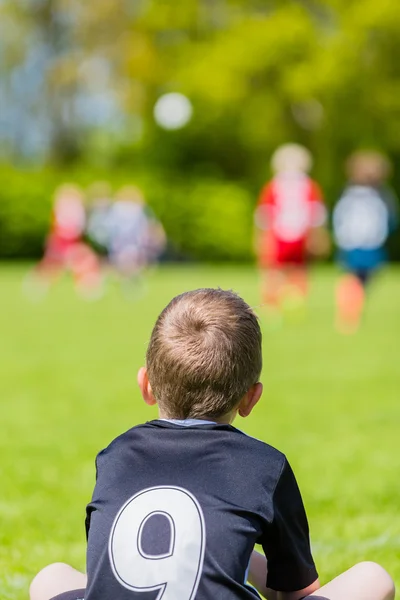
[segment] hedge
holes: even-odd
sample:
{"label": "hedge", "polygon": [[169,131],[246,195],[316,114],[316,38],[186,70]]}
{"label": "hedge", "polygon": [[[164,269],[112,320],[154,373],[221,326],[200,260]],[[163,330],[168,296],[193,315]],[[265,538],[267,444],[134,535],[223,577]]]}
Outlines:
{"label": "hedge", "polygon": [[[252,218],[254,203],[252,195],[242,185],[211,179],[197,179],[183,182],[151,173],[133,175],[129,173],[112,174],[110,183],[115,189],[124,184],[131,183],[139,184],[153,210],[164,226],[170,243],[171,253],[174,257],[181,257],[198,260],[226,260],[239,261],[251,259]],[[105,174],[92,174],[88,172],[60,173],[53,171],[20,171],[10,168],[0,168],[0,258],[37,258],[42,254],[44,242],[50,225],[52,199],[55,188],[62,182],[73,181],[85,187],[98,179],[105,180]]]}
{"label": "hedge", "polygon": [[[52,199],[56,186],[66,181],[73,181],[85,188],[95,181],[108,179],[115,190],[122,185],[133,183],[142,188],[149,204],[163,224],[169,240],[169,251],[167,258],[178,258],[213,261],[252,261],[252,242],[253,212],[257,194],[241,183],[208,177],[187,177],[178,179],[170,174],[152,171],[131,173],[126,171],[94,172],[88,169],[58,172],[50,169],[36,170],[20,170],[10,167],[0,167],[0,259],[17,258],[32,259],[40,257],[50,224]],[[389,241],[391,259],[400,260],[400,227]]]}

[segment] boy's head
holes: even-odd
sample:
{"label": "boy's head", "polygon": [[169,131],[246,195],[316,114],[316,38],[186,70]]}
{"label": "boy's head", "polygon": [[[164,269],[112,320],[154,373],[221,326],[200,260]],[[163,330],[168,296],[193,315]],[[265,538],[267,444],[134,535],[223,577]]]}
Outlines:
{"label": "boy's head", "polygon": [[287,143],[277,148],[272,157],[271,162],[271,167],[274,173],[278,174],[293,173],[307,173],[311,170],[313,162],[312,155],[305,147],[294,143]]}
{"label": "boy's head", "polygon": [[235,293],[218,289],[200,289],[179,295],[172,300],[159,316],[152,333],[147,352],[146,363],[147,371],[139,372],[139,381],[144,397],[149,394],[152,400],[158,403],[163,416],[176,419],[199,418],[218,419],[237,410],[244,416],[249,413],[261,394],[262,387],[258,382],[262,368],[261,333],[257,317],[249,306]]}
{"label": "boy's head", "polygon": [[379,186],[389,177],[391,169],[391,164],[387,157],[379,152],[373,151],[359,151],[352,154],[348,159],[346,165],[348,176],[350,180],[353,184],[371,186]]}

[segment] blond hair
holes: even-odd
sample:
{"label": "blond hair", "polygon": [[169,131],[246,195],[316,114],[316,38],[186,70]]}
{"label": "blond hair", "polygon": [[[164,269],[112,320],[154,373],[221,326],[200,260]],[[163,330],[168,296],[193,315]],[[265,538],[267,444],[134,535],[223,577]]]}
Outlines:
{"label": "blond hair", "polygon": [[307,173],[311,170],[313,162],[311,153],[303,146],[293,143],[289,143],[281,146],[274,152],[271,161],[272,170],[276,173],[281,173],[289,171]]}
{"label": "blond hair", "polygon": [[147,367],[149,379],[155,399],[168,417],[180,419],[207,417],[218,418],[234,409],[252,385],[258,381],[262,369],[261,332],[256,315],[242,299],[232,291],[205,288],[184,293],[174,298],[160,314],[153,330],[147,352]]}

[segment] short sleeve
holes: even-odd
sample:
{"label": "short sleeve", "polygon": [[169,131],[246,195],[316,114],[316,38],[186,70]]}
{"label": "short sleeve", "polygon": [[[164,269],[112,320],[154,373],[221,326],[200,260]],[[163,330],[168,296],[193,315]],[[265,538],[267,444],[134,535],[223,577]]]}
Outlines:
{"label": "short sleeve", "polygon": [[275,198],[273,189],[273,185],[274,184],[270,183],[265,185],[261,192],[257,205],[254,216],[254,222],[257,228],[262,230],[266,230],[270,228],[272,220],[272,215],[273,207],[275,202]]}
{"label": "short sleeve", "polygon": [[[92,502],[87,505],[86,509],[85,528],[86,534],[86,538],[88,541],[91,520],[91,516],[94,510],[96,510],[93,501],[93,496],[92,498]],[[96,481],[97,483],[98,475],[98,468],[99,470],[98,462],[99,458],[103,451],[101,451],[96,457],[95,461]]]}
{"label": "short sleeve", "polygon": [[321,189],[319,185],[314,181],[310,179],[310,198],[309,198],[311,202],[318,202],[323,203],[323,194]]}
{"label": "short sleeve", "polygon": [[259,206],[264,205],[272,205],[275,203],[275,199],[274,188],[273,182],[271,182],[266,184],[263,188],[261,192],[258,200],[258,204]]}
{"label": "short sleeve", "polygon": [[277,591],[286,592],[298,591],[312,584],[318,577],[311,551],[307,518],[299,489],[293,472],[286,458],[273,497],[273,519],[270,530],[264,542],[263,547],[268,563],[267,587]]}

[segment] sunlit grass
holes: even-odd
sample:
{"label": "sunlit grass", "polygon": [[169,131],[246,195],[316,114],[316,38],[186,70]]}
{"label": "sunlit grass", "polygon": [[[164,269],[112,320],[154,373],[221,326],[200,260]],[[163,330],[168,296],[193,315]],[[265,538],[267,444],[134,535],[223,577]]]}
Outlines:
{"label": "sunlit grass", "polygon": [[[157,315],[173,295],[190,288],[212,286],[236,289],[251,305],[259,305],[257,274],[250,267],[226,268],[189,266],[164,269],[150,276],[147,295],[134,302],[126,300],[114,284],[102,300],[88,304],[75,297],[69,281],[61,282],[41,303],[30,303],[20,290],[25,268],[5,265],[0,270],[1,307],[0,320],[0,378],[1,408],[0,431],[0,597],[21,600],[26,597],[28,584],[34,573],[48,562],[62,560],[84,569],[85,556],[84,513],[94,482],[94,457],[116,434],[156,415],[141,402],[136,385],[136,372],[144,359],[147,338]],[[378,280],[370,298],[367,316],[362,330],[354,337],[342,337],[333,330],[333,289],[336,273],[330,268],[314,274],[308,315],[302,320],[291,318],[281,329],[270,330],[259,310],[264,327],[264,399],[250,419],[235,424],[287,453],[297,475],[309,516],[313,547],[323,582],[357,561],[368,559],[380,561],[400,581],[400,356],[400,271],[393,270]]]}

